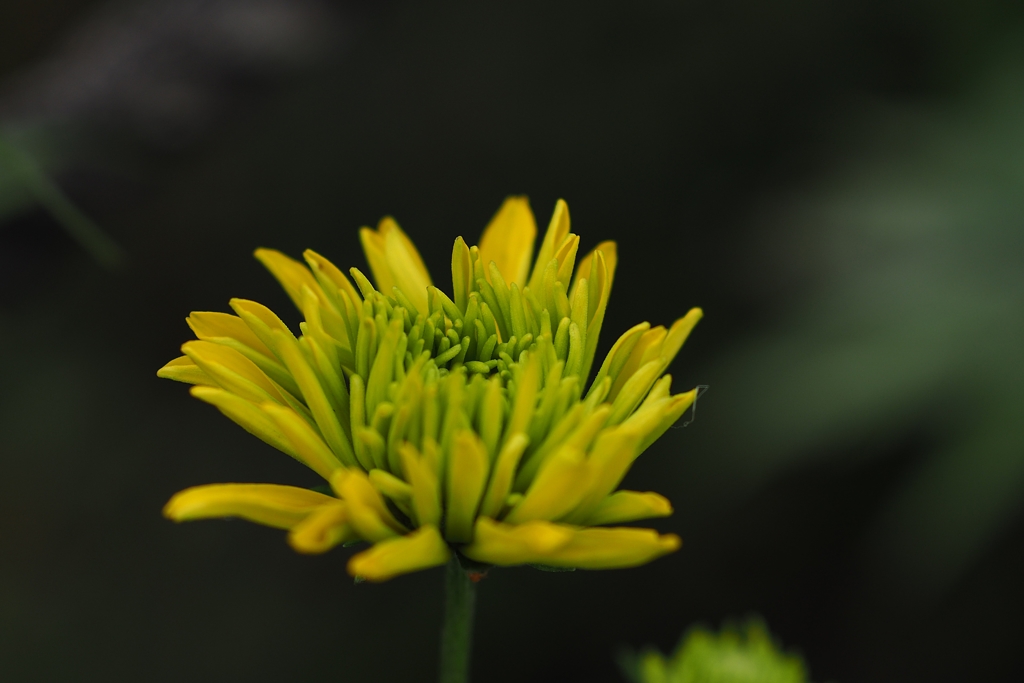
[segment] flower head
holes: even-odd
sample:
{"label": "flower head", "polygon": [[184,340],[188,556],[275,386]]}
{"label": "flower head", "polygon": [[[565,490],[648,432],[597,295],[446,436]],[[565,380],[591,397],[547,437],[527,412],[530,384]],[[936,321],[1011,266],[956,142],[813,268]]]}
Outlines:
{"label": "flower head", "polygon": [[176,521],[233,516],[288,530],[289,543],[300,552],[321,553],[340,543],[363,540],[374,545],[349,560],[351,574],[376,581],[447,562],[453,548],[473,561],[502,565],[532,563],[557,567],[608,568],[640,565],[679,547],[678,537],[640,528],[604,526],[671,514],[671,504],[659,494],[616,490],[634,459],[678,419],[694,400],[695,391],[671,396],[667,367],[702,314],[695,308],[668,329],[641,323],[619,337],[587,387],[617,263],[615,243],[605,241],[580,260],[566,204],[560,200],[534,260],[536,225],[526,198],[506,199],[474,248],[456,238],[452,256],[452,296],[435,287],[415,246],[390,217],[360,233],[374,282],[354,267],[347,276],[323,256],[307,250],[304,265],[274,250],[258,249],[255,256],[273,273],[304,316],[298,337],[274,312],[255,302],[236,298],[229,303],[235,314],[195,312],[186,320],[198,339],[183,345],[184,354],[159,370],[159,376],[193,384],[192,395],[215,406],[249,432],[308,466],[329,483],[331,493],[275,484],[215,484],[186,489],[169,500],[164,513]]}
{"label": "flower head", "polygon": [[628,656],[622,660],[623,668],[636,683],[806,683],[807,675],[805,665],[799,656],[779,651],[763,621],[752,619],[739,627],[728,625],[718,634],[700,628],[692,629],[684,635],[672,656],[668,658],[655,650],[648,650],[638,657]]}

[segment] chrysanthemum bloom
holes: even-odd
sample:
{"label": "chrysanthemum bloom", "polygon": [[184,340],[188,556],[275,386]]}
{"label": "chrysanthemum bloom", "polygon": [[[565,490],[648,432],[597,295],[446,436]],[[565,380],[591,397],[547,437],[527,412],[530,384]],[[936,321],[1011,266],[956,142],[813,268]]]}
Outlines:
{"label": "chrysanthemum bloom", "polygon": [[667,368],[702,313],[695,308],[668,329],[641,323],[620,336],[587,386],[617,261],[615,243],[605,242],[577,261],[578,236],[569,232],[568,207],[560,200],[534,261],[535,222],[525,197],[505,201],[474,248],[456,238],[452,258],[452,296],[435,287],[414,245],[390,217],[360,233],[374,282],[352,267],[351,280],[329,260],[308,250],[303,264],[268,248],[255,252],[304,315],[298,338],[269,308],[241,298],[229,302],[235,313],[193,312],[187,321],[197,337],[157,375],[193,384],[192,395],[211,404],[254,435],[305,464],[328,482],[333,495],[305,488],[272,484],[215,484],[186,489],[169,500],[164,514],[177,521],[233,516],[288,530],[289,543],[299,552],[320,553],[344,542],[367,541],[373,546],[351,558],[347,567],[354,576],[376,581],[446,563],[454,549],[477,563],[599,569],[640,565],[680,547],[679,537],[639,528],[606,526],[671,514],[670,503],[659,494],[616,490],[632,462],[685,412],[696,392],[671,395]]}

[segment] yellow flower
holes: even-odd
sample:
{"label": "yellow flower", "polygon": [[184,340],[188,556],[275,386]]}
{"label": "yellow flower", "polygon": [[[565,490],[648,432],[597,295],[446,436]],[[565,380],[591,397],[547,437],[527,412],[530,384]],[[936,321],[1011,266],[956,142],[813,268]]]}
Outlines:
{"label": "yellow flower", "polygon": [[186,489],[169,500],[164,513],[175,521],[234,516],[289,530],[289,543],[300,552],[321,553],[341,543],[363,540],[373,545],[349,560],[351,574],[374,581],[446,563],[453,549],[474,561],[499,565],[536,564],[555,567],[599,569],[640,565],[680,547],[679,537],[631,527],[602,526],[671,514],[671,504],[659,494],[616,490],[634,460],[679,418],[694,400],[695,391],[672,396],[667,368],[702,313],[695,308],[667,329],[642,323],[619,337],[587,387],[617,263],[615,243],[605,242],[577,261],[578,236],[571,233],[567,204],[560,200],[530,270],[537,225],[525,197],[507,198],[474,248],[457,238],[452,255],[452,297],[435,287],[415,246],[390,217],[360,233],[375,284],[353,267],[350,279],[326,258],[307,250],[304,265],[274,250],[258,249],[255,256],[274,274],[304,316],[298,338],[269,308],[241,298],[229,302],[236,315],[196,311],[186,320],[197,337],[157,375],[195,385],[190,391],[253,434],[306,465],[328,482],[333,496],[298,487],[267,484],[216,484]]}

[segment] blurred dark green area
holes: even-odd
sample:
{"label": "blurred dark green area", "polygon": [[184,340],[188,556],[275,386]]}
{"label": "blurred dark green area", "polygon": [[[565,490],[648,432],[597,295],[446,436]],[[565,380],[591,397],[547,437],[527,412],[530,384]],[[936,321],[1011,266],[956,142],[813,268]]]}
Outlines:
{"label": "blurred dark green area", "polygon": [[667,494],[677,513],[657,526],[685,538],[681,552],[637,570],[548,574],[525,568],[494,570],[481,585],[474,674],[477,681],[619,681],[612,653],[622,644],[670,649],[688,624],[759,612],[786,646],[802,652],[814,681],[1021,681],[1024,540],[1024,16],[1017,5],[987,1],[516,3],[197,1],[93,2],[7,0],[0,10],[0,136],[30,158],[129,255],[123,267],[108,270],[86,255],[7,166],[0,170],[0,678],[11,681],[266,680],[425,681],[435,677],[442,571],[354,586],[343,569],[351,548],[315,558],[294,555],[279,532],[242,523],[170,524],[159,513],[171,493],[199,482],[260,481],[313,485],[315,477],[154,373],[190,335],[182,319],[192,310],[224,310],[233,295],[260,300],[297,323],[289,301],[250,254],[259,245],[297,254],[309,246],[344,265],[364,265],[355,229],[392,213],[419,246],[440,281],[456,234],[474,240],[507,193],[527,193],[543,225],[557,197],[565,197],[585,245],[616,238],[620,262],[603,343],[641,319],[666,324],[698,304],[707,314],[673,367],[677,390],[709,384],[692,425],[672,430],[637,463],[625,486]]}

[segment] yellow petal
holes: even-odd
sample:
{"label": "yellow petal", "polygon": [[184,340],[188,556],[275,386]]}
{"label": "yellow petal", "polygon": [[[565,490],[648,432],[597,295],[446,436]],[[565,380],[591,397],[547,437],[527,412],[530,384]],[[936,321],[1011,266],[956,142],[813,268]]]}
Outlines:
{"label": "yellow petal", "polygon": [[638,454],[638,447],[642,436],[621,427],[605,429],[597,438],[588,456],[588,478],[583,487],[585,492],[577,507],[563,520],[569,523],[578,524],[587,519],[600,504],[619,484]]}
{"label": "yellow petal", "polygon": [[474,519],[486,484],[489,464],[485,447],[477,435],[468,430],[460,430],[454,436],[452,449],[447,467],[446,489],[447,499],[446,511],[447,515],[445,535],[448,540],[457,543],[468,542],[472,537]]}
{"label": "yellow petal", "polygon": [[704,314],[701,308],[692,308],[684,317],[676,321],[669,330],[661,349],[661,359],[666,369],[677,354],[694,327]]}
{"label": "yellow petal", "polygon": [[486,493],[481,504],[480,515],[495,518],[499,515],[512,486],[516,469],[523,453],[529,443],[529,439],[524,433],[520,432],[510,438],[498,454]]}
{"label": "yellow petal", "polygon": [[341,425],[340,418],[325,391],[321,379],[302,352],[297,340],[289,334],[276,330],[271,333],[275,349],[301,389],[302,396],[308,406],[325,441],[343,462],[354,463],[355,459],[353,448]]}
{"label": "yellow petal", "polygon": [[348,522],[347,508],[343,502],[337,501],[321,506],[308,515],[304,520],[293,527],[288,536],[288,540],[293,549],[300,553],[317,554],[325,552],[339,544],[359,539]]}
{"label": "yellow petal", "polygon": [[454,241],[451,266],[453,282],[453,292],[454,302],[461,312],[466,312],[469,301],[469,295],[473,290],[473,272],[469,248],[461,236]]}
{"label": "yellow petal", "polygon": [[558,525],[542,521],[534,521],[516,525],[501,523],[482,516],[476,522],[473,542],[461,549],[461,553],[473,560],[500,565],[512,565],[538,562],[569,543],[572,539],[574,528],[562,525]]}
{"label": "yellow petal", "polygon": [[378,291],[390,292],[395,284],[392,274],[388,265],[385,251],[384,238],[380,233],[368,227],[360,228],[360,240]]}
{"label": "yellow petal", "polygon": [[608,419],[608,424],[617,424],[629,417],[645,397],[663,372],[663,366],[659,358],[655,358],[642,366],[628,378],[612,401],[612,413]]}
{"label": "yellow petal", "polygon": [[[660,353],[667,331],[662,325],[645,330],[633,344],[628,354],[623,360],[617,373],[613,374],[609,373],[614,381],[607,400],[614,401],[626,383],[641,367],[654,360],[660,359]],[[622,359],[621,351],[616,361]]]}
{"label": "yellow petal", "polygon": [[404,443],[398,447],[406,479],[412,487],[412,507],[417,522],[422,526],[439,524],[441,517],[440,486],[437,477],[433,468],[410,443]]}
{"label": "yellow petal", "polygon": [[527,198],[513,196],[506,199],[485,229],[479,241],[479,251],[486,277],[490,281],[487,266],[493,261],[507,284],[515,283],[521,288],[526,284],[537,230],[536,223]]}
{"label": "yellow petal", "polygon": [[450,551],[436,527],[428,524],[407,535],[376,543],[373,547],[350,558],[347,568],[350,574],[374,582],[385,581],[399,575],[442,565],[449,561]]}
{"label": "yellow petal", "polygon": [[183,344],[182,350],[203,372],[223,388],[249,401],[256,402],[270,401],[284,403],[285,399],[269,378],[254,363],[237,351],[224,345],[206,341],[194,341]]}
{"label": "yellow petal", "polygon": [[333,487],[346,504],[348,510],[350,523],[360,537],[371,542],[376,542],[396,536],[407,530],[396,520],[387,508],[384,500],[370,482],[366,474],[359,470],[337,470],[331,481]]}
{"label": "yellow petal", "polygon": [[205,386],[195,386],[190,390],[191,395],[218,408],[223,414],[250,433],[283,452],[299,460],[299,458],[290,441],[260,407],[223,389]]}
{"label": "yellow petal", "polygon": [[290,336],[294,337],[291,331],[276,314],[267,307],[257,302],[243,299],[233,298],[228,302],[231,307],[254,333],[275,355],[279,355],[272,332],[278,331]]}
{"label": "yellow petal", "polygon": [[[385,255],[395,284],[421,314],[425,315],[429,313],[427,302],[427,290],[432,284],[429,274],[418,252],[413,244],[392,219],[384,218],[380,229],[385,237]],[[391,296],[391,290],[382,292]]]}
{"label": "yellow petal", "polygon": [[187,317],[186,322],[200,340],[213,340],[221,338],[231,338],[266,356],[272,356],[270,349],[254,334],[240,317],[220,312],[200,312],[194,311]]}
{"label": "yellow petal", "polygon": [[216,382],[208,376],[186,356],[181,356],[169,362],[157,371],[157,376],[159,377],[194,385],[217,386]]}
{"label": "yellow petal", "polygon": [[260,248],[254,252],[255,257],[269,270],[282,286],[297,308],[301,310],[303,302],[302,288],[306,285],[315,292],[322,301],[325,297],[322,290],[313,275],[306,266],[278,251],[272,249]]}
{"label": "yellow petal", "polygon": [[588,322],[585,335],[586,343],[584,357],[580,376],[585,380],[591,370],[611,292],[617,260],[617,248],[615,242],[603,242],[588,255],[577,269],[577,279],[576,286],[585,281],[588,291]]}
{"label": "yellow petal", "polygon": [[163,512],[165,516],[177,522],[211,518],[239,517],[261,524],[279,528],[288,529],[303,521],[313,511],[326,504],[336,504],[338,499],[303,488],[269,484],[212,484],[189,488],[175,494],[165,506]]}
{"label": "yellow petal", "polygon": [[[638,449],[638,455],[644,451],[652,444],[686,412],[696,399],[698,389],[694,389],[688,392],[672,396],[662,401],[657,402],[656,413],[649,417],[642,419],[638,418],[634,424],[632,416],[622,424],[625,428],[636,431],[640,434],[641,440]],[[644,410],[643,405],[637,414]]]}
{"label": "yellow petal", "polygon": [[608,569],[640,566],[678,549],[682,545],[679,537],[673,534],[661,535],[651,529],[625,528],[589,528],[576,530],[573,534],[570,542],[535,562],[560,567],[572,567],[586,569]]}
{"label": "yellow petal", "polygon": [[568,207],[564,200],[558,199],[552,217],[546,232],[529,280],[529,287],[535,291],[539,291],[548,264],[555,256],[555,252],[562,244],[569,232],[570,222]]}
{"label": "yellow petal", "polygon": [[[343,465],[342,463],[308,422],[290,408],[273,403],[265,402],[259,406],[273,421],[291,444],[299,460],[325,479],[329,480],[332,474]],[[353,466],[355,462],[349,462],[348,466]]]}
{"label": "yellow petal", "polygon": [[329,260],[312,250],[308,249],[302,254],[314,273],[318,271],[332,283],[338,290],[346,292],[355,301],[361,300],[359,293],[342,271]]}
{"label": "yellow petal", "polygon": [[618,338],[607,354],[591,386],[591,391],[602,383],[606,378],[613,382],[618,376],[622,368],[629,359],[633,349],[642,337],[650,328],[650,323],[644,322],[629,329]]}
{"label": "yellow petal", "polygon": [[672,514],[671,504],[665,497],[653,492],[644,493],[624,490],[615,492],[603,500],[591,516],[584,522],[588,525],[598,525],[627,522],[655,517],[664,517]]}
{"label": "yellow petal", "polygon": [[560,448],[542,464],[535,478],[527,490],[522,501],[505,517],[505,521],[511,523],[520,523],[533,520],[555,520],[568,513],[579,504],[587,490],[580,484],[588,477],[587,466],[583,451],[570,445],[566,445]]}
{"label": "yellow petal", "polygon": [[412,499],[412,488],[409,484],[388,472],[382,469],[372,469],[368,474],[370,481],[379,492],[396,503],[400,508],[408,509]]}
{"label": "yellow petal", "polygon": [[[600,283],[595,282],[594,260],[600,252],[604,260],[607,276],[607,291],[604,299],[609,295],[617,263],[617,243],[613,241],[606,241],[598,244],[594,249],[587,253],[576,266],[572,289],[574,293],[581,280],[585,279],[589,281],[591,287],[600,286]],[[597,302],[591,304],[591,320],[596,312]]]}

